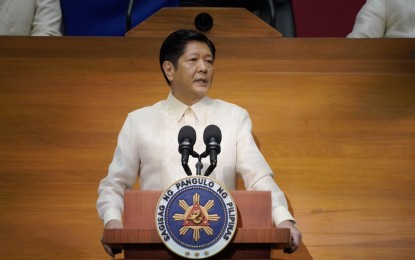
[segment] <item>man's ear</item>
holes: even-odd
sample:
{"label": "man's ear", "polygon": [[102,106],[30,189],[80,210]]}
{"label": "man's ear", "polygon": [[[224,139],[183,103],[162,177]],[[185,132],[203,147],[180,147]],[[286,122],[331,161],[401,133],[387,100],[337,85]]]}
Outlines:
{"label": "man's ear", "polygon": [[173,80],[174,73],[175,69],[173,64],[169,61],[164,61],[163,64],[163,70],[166,76],[170,82]]}

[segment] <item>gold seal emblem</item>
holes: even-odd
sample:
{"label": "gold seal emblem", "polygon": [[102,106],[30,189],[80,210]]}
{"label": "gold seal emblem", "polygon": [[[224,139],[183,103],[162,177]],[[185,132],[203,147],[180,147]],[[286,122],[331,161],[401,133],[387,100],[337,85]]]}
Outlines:
{"label": "gold seal emblem", "polygon": [[217,214],[213,214],[209,215],[208,212],[214,205],[214,201],[210,200],[203,206],[200,205],[200,195],[196,192],[193,197],[193,205],[189,206],[184,200],[180,200],[179,203],[180,207],[184,209],[186,213],[182,214],[176,213],[173,217],[174,220],[179,221],[183,221],[183,226],[180,230],[180,235],[185,235],[189,229],[193,229],[193,239],[198,242],[200,238],[200,230],[204,230],[207,235],[213,235],[213,229],[209,226],[209,221],[217,221],[221,218]]}
{"label": "gold seal emblem", "polygon": [[155,220],[158,233],[164,244],[173,252],[180,256],[191,259],[201,259],[211,257],[217,254],[229,244],[237,228],[237,209],[235,204],[229,191],[216,180],[203,176],[190,176],[177,181],[167,188],[161,195],[158,203],[156,207]]}

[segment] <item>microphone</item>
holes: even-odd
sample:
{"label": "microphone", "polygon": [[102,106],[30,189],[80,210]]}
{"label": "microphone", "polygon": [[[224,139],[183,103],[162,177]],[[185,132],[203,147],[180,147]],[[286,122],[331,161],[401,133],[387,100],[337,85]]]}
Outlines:
{"label": "microphone", "polygon": [[196,139],[196,132],[193,127],[189,126],[183,126],[180,130],[178,136],[178,140],[179,146],[178,150],[181,155],[182,155],[181,160],[182,165],[187,175],[190,176],[193,174],[188,166],[189,156],[193,154],[193,147],[195,143]]}
{"label": "microphone", "polygon": [[205,32],[209,31],[212,28],[213,24],[213,19],[211,15],[207,13],[200,13],[195,17],[194,24],[195,26],[198,31]]}
{"label": "microphone", "polygon": [[220,152],[221,150],[220,143],[222,138],[221,131],[216,125],[210,125],[205,128],[205,130],[203,136],[204,142],[206,145],[206,149],[205,154],[210,156],[210,165],[206,171],[204,175],[207,176],[213,171],[217,164],[217,156]]}

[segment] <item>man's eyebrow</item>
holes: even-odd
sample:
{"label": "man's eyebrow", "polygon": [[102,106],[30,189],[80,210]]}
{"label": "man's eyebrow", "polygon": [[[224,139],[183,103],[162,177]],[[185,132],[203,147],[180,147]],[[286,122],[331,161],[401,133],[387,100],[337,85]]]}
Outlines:
{"label": "man's eyebrow", "polygon": [[184,55],[190,56],[194,55],[198,56],[207,57],[213,58],[213,55],[209,53],[210,54],[204,55],[202,55],[198,52],[191,52],[187,53],[182,54]]}

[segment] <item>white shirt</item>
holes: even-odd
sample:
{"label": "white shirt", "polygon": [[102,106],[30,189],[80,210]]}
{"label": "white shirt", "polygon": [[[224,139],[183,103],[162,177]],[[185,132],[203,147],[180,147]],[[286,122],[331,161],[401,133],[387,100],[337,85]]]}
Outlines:
{"label": "white shirt", "polygon": [[61,24],[61,9],[59,0],[0,0],[0,35],[11,35],[34,36],[60,36],[61,34],[60,30]]}
{"label": "white shirt", "polygon": [[362,7],[357,16],[353,31],[346,37],[351,38],[415,38],[415,0],[367,0],[366,4]]}
{"label": "white shirt", "polygon": [[[117,147],[107,177],[102,180],[98,189],[99,195],[97,206],[98,212],[105,225],[110,219],[117,219],[121,221],[123,209],[123,195],[125,190],[131,188],[139,175],[141,190],[164,190],[177,180],[187,176],[181,164],[181,155],[178,151],[178,134],[183,125],[190,125],[196,129],[197,138],[193,150],[200,154],[206,150],[203,138],[204,129],[211,124],[217,125],[221,130],[222,136],[221,151],[218,157],[217,166],[210,176],[218,180],[231,190],[236,188],[237,174],[243,177],[246,190],[270,190],[272,195],[272,212],[275,225],[285,220],[294,220],[288,210],[285,196],[273,179],[273,172],[257,147],[251,132],[252,124],[247,111],[235,105],[219,100],[206,97],[189,108],[178,100],[170,93],[167,100],[161,101],[152,106],[141,108],[129,114],[119,134]],[[188,164],[195,176],[196,173],[195,166],[197,159],[191,157]],[[194,120],[185,118],[185,112],[190,109],[194,112]],[[202,176],[210,163],[209,158],[204,158],[203,163]]]}

